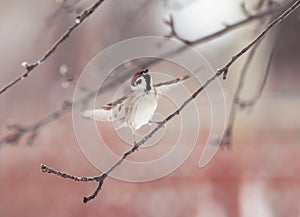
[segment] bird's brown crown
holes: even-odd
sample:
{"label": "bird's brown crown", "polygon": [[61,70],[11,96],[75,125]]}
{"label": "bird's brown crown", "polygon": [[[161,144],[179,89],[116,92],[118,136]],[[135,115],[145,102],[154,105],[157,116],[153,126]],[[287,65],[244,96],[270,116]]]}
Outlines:
{"label": "bird's brown crown", "polygon": [[138,77],[142,76],[148,73],[148,69],[144,69],[146,70],[142,70],[138,71],[135,73],[134,74],[131,81],[131,85],[134,86],[135,84],[134,83]]}

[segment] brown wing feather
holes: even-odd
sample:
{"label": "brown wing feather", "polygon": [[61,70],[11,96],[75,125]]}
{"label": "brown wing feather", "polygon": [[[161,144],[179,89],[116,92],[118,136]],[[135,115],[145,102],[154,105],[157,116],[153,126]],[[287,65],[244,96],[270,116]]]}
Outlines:
{"label": "brown wing feather", "polygon": [[121,110],[123,107],[126,99],[128,99],[129,93],[128,93],[117,100],[111,103],[109,103],[100,107],[101,108],[91,109],[87,109],[85,110],[81,113],[84,117],[93,119],[97,121],[112,121],[122,118],[120,117],[121,113]]}
{"label": "brown wing feather", "polygon": [[[117,100],[113,102],[109,103],[105,105],[102,105],[101,108],[105,110],[109,110],[114,108],[115,106],[120,104],[125,100],[127,99],[128,95],[129,94],[127,94],[123,96]],[[120,109],[119,110],[120,112]]]}
{"label": "brown wing feather", "polygon": [[179,77],[165,82],[161,82],[153,85],[159,93],[162,93],[166,91],[170,88],[183,81],[191,77],[188,75],[184,75],[186,76]]}

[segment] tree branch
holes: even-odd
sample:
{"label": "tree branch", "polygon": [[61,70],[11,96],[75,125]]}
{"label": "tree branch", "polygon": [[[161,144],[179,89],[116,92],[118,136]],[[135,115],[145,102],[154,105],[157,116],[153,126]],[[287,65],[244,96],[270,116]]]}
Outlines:
{"label": "tree branch", "polygon": [[260,43],[257,43],[253,48],[249,54],[241,71],[241,72],[237,88],[236,89],[233,100],[232,101],[229,115],[227,127],[223,136],[222,140],[220,144],[221,146],[225,146],[230,147],[232,137],[232,133],[234,125],[238,107],[237,103],[240,98],[241,92],[243,88],[246,77],[246,75],[248,71],[253,59],[258,47],[259,47]]}
{"label": "tree branch", "polygon": [[30,132],[32,132],[34,136],[34,137],[29,137],[27,141],[28,145],[32,143],[35,137],[35,133],[38,129],[55,120],[62,116],[65,112],[70,110],[72,107],[72,102],[68,101],[64,101],[60,107],[55,111],[49,114],[43,118],[33,123],[28,125],[14,124],[7,124],[7,127],[13,131],[12,133],[8,135],[1,139],[0,140],[0,147],[2,146],[1,145],[10,143],[14,144],[18,143],[21,138],[26,134]]}
{"label": "tree branch", "polygon": [[36,68],[40,65],[45,61],[53,54],[54,54],[57,48],[68,38],[69,38],[72,32],[87,18],[93,13],[97,10],[97,8],[106,0],[97,0],[92,6],[84,11],[81,15],[76,17],[75,22],[52,46],[40,59],[35,62],[31,64],[26,63],[28,62],[24,62],[23,61],[22,66],[27,70],[15,79],[4,86],[0,91],[0,95],[10,88],[12,87],[22,80],[28,77],[33,71]]}
{"label": "tree branch", "polygon": [[253,106],[258,100],[261,96],[264,88],[266,84],[267,78],[269,74],[273,57],[274,53],[275,47],[272,49],[263,78],[261,83],[257,92],[254,96],[247,100],[242,100],[241,97],[241,93],[244,83],[246,75],[247,72],[255,52],[259,44],[253,48],[253,49],[251,53],[250,53],[242,70],[237,89],[236,90],[233,98],[229,115],[227,127],[224,134],[220,145],[229,148],[231,147],[233,130],[238,108],[244,108]]}
{"label": "tree branch", "polygon": [[267,81],[268,76],[270,72],[271,67],[272,63],[271,65],[274,56],[275,50],[275,46],[271,52],[267,65],[265,72],[263,76],[262,81],[257,92],[254,96],[249,99],[246,100],[238,99],[236,102],[241,108],[250,107],[256,104],[256,103],[261,96]]}
{"label": "tree branch", "polygon": [[[261,40],[265,34],[271,30],[274,26],[278,24],[297,8],[300,4],[300,0],[296,0],[294,4],[282,13],[279,17],[275,19],[269,24],[267,26],[254,40],[247,45],[239,52],[235,55],[220,69],[210,78],[197,90],[187,99],[183,102],[181,106],[166,118],[158,125],[147,135],[141,140],[137,143],[137,147],[132,147],[131,149],[124,153],[122,157],[107,171],[103,173],[99,176],[97,180],[94,178],[98,183],[98,187],[92,195],[88,197],[84,197],[83,202],[87,202],[90,200],[95,198],[100,191],[105,179],[108,175],[111,172],[119,165],[122,163],[125,158],[136,151],[138,146],[139,147],[142,145],[155,133],[174,117],[180,114],[180,112],[210,84],[213,81],[221,75],[228,72],[229,69],[234,62],[244,54],[251,48]],[[52,173],[64,178],[74,179],[74,176],[66,174],[61,173],[52,169],[47,169],[46,165],[42,165],[41,168],[42,172]]]}
{"label": "tree branch", "polygon": [[[234,94],[233,100],[232,100],[229,114],[228,123],[225,132],[221,141],[220,146],[225,146],[230,149],[232,143],[232,139],[233,129],[235,122],[239,106],[239,101],[241,97],[241,93],[245,83],[247,74],[249,72],[249,68],[252,62],[256,52],[259,46],[261,41],[258,42],[260,43],[256,43],[253,48],[250,52],[247,58],[241,71],[237,87]],[[263,6],[265,2],[261,0],[256,7],[257,10],[260,10]],[[258,27],[264,24],[264,20],[262,20],[258,25]]]}
{"label": "tree branch", "polygon": [[238,28],[253,21],[258,20],[265,17],[273,14],[285,8],[288,4],[284,3],[283,4],[272,8],[269,8],[262,12],[256,13],[258,14],[252,15],[248,14],[246,18],[233,24],[227,25],[223,28],[223,29],[211,34],[204,37],[202,37],[193,41],[188,40],[181,37],[177,32],[175,28],[173,16],[171,14],[169,20],[165,20],[164,22],[170,27],[171,31],[169,35],[166,37],[173,37],[186,44],[190,46],[194,46],[203,43],[221,36]]}

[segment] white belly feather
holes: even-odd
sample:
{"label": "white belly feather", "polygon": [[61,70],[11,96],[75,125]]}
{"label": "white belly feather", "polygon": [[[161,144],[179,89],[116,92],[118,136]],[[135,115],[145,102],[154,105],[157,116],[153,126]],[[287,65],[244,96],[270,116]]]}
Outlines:
{"label": "white belly feather", "polygon": [[135,97],[134,97],[129,106],[129,108],[126,114],[126,116],[127,124],[135,131],[139,129],[142,126],[146,124],[150,121],[156,110],[158,101],[158,97],[156,93],[152,93],[143,95]]}

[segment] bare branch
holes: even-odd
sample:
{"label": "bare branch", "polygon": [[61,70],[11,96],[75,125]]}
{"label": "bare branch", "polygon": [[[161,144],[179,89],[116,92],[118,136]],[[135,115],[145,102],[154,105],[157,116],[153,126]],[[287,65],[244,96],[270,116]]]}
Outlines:
{"label": "bare branch", "polygon": [[[228,72],[231,65],[251,48],[258,45],[257,44],[263,37],[266,33],[270,31],[273,27],[279,23],[284,19],[297,8],[300,4],[300,0],[297,0],[292,6],[282,13],[279,17],[275,19],[269,24],[267,26],[257,37],[240,51],[240,52],[233,56],[231,60],[220,69],[186,100],[182,104],[180,107],[166,118],[159,124],[148,134],[141,140],[137,143],[137,147],[134,147],[124,153],[122,157],[106,172],[101,174],[96,181],[98,181],[98,187],[92,195],[88,197],[84,197],[83,202],[87,202],[90,200],[95,198],[101,189],[104,181],[108,174],[113,171],[116,167],[122,163],[125,158],[136,151],[138,146],[139,147],[142,145],[154,134],[175,116],[181,114],[179,113],[213,81],[221,75]],[[76,177],[53,170],[45,169],[48,168],[44,165],[41,166],[42,172],[49,172],[65,178],[76,179]]]}
{"label": "bare branch", "polygon": [[281,10],[285,8],[287,4],[283,3],[284,4],[271,8],[269,8],[262,12],[258,13],[254,15],[250,15],[248,14],[246,18],[233,24],[227,25],[223,29],[211,34],[201,38],[192,41],[185,39],[178,35],[174,25],[174,19],[172,15],[171,14],[169,20],[164,20],[164,23],[168,25],[170,27],[171,31],[169,35],[166,37],[173,37],[186,44],[190,46],[194,46],[203,43],[221,36],[235,29],[240,27],[253,21],[258,20],[267,16],[272,15]]}
{"label": "bare branch", "polygon": [[265,72],[263,76],[262,81],[257,92],[254,96],[249,99],[245,100],[239,99],[235,102],[242,108],[254,106],[261,96],[267,81],[268,76],[270,72],[271,67],[272,63],[271,65],[274,55],[275,51],[275,47],[274,47],[271,52],[267,65]]}
{"label": "bare branch", "polygon": [[251,17],[251,14],[249,10],[247,9],[245,0],[244,0],[240,3],[242,4],[240,5],[243,12],[246,17]]}
{"label": "bare branch", "polygon": [[0,91],[0,95],[6,91],[8,89],[12,87],[22,80],[28,77],[33,71],[36,68],[40,65],[51,56],[62,43],[68,38],[69,38],[72,32],[87,18],[106,0],[97,0],[96,3],[89,8],[84,11],[83,12],[80,16],[76,17],[75,22],[52,46],[40,59],[35,62],[31,64],[26,63],[28,62],[23,62],[22,65],[26,70],[25,72],[9,83],[4,86]]}
{"label": "bare branch", "polygon": [[168,20],[164,20],[164,23],[170,27],[171,31],[168,36],[167,34],[166,36],[167,38],[171,38],[173,37],[184,43],[184,44],[191,45],[193,42],[190,41],[185,39],[178,35],[176,30],[175,29],[174,24],[174,20],[172,15],[171,13]]}
{"label": "bare branch", "polygon": [[40,169],[41,167],[41,172],[45,173],[54,174],[63,178],[68,179],[79,182],[84,182],[97,181],[99,180],[99,176],[93,177],[79,177],[71,175],[57,171],[51,168],[46,166],[46,165],[41,164]]}
{"label": "bare branch", "polygon": [[251,98],[247,100],[242,100],[241,97],[241,92],[245,82],[246,74],[251,63],[257,48],[259,45],[258,43],[253,49],[249,55],[244,66],[242,70],[237,89],[236,89],[234,97],[232,101],[231,107],[228,120],[228,124],[226,129],[222,140],[220,146],[225,146],[229,149],[232,143],[232,137],[234,125],[238,109],[239,108],[244,108],[253,106],[258,100],[261,96],[264,88],[266,84],[267,78],[269,74],[274,53],[275,47],[272,49],[263,78],[258,90],[256,94]]}
{"label": "bare branch", "polygon": [[237,88],[236,89],[233,100],[232,101],[229,115],[227,127],[223,136],[222,140],[220,144],[221,146],[225,146],[230,149],[230,144],[232,144],[231,139],[232,141],[232,133],[234,125],[237,112],[238,106],[237,102],[239,101],[242,89],[243,89],[244,83],[246,79],[246,75],[251,64],[254,56],[260,44],[261,43],[257,43],[253,48],[249,54],[241,71],[241,72]]}
{"label": "bare branch", "polygon": [[[30,132],[34,133],[41,127],[57,119],[64,114],[64,113],[72,108],[72,103],[69,101],[64,101],[58,110],[55,111],[51,113],[45,117],[29,125],[13,124],[9,124],[8,127],[10,129],[14,132],[6,136],[0,140],[0,146],[4,144],[13,143],[17,143],[26,133]],[[31,144],[36,135],[32,134],[33,137],[30,136],[27,141],[28,144]]]}

